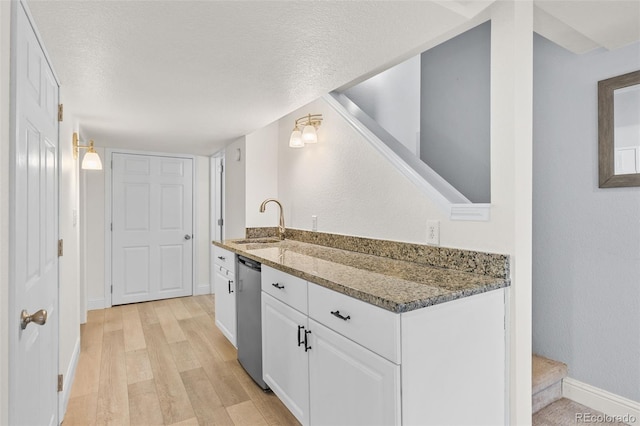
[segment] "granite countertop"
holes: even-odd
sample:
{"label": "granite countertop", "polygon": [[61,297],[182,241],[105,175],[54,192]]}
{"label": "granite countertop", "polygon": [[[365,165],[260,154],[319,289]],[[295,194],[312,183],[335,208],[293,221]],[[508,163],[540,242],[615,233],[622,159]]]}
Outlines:
{"label": "granite countertop", "polygon": [[405,312],[509,286],[511,282],[506,278],[437,267],[420,263],[367,254],[287,239],[282,241],[262,243],[247,242],[244,240],[213,241],[213,244],[271,267],[396,313]]}

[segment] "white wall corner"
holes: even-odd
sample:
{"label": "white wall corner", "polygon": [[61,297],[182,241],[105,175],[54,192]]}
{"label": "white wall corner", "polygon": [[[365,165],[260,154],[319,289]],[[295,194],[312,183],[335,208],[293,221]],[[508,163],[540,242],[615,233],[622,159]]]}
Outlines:
{"label": "white wall corner", "polygon": [[615,394],[568,377],[563,380],[563,386],[562,393],[564,397],[595,410],[603,413],[607,416],[614,417],[613,419],[598,419],[598,423],[616,422],[620,422],[635,426],[640,426],[640,402],[633,401]]}
{"label": "white wall corner", "polygon": [[80,337],[78,337],[74,346],[72,356],[63,378],[63,390],[59,394],[59,420],[61,424],[64,419],[64,416],[67,408],[76,371],[79,360],[81,348]]}

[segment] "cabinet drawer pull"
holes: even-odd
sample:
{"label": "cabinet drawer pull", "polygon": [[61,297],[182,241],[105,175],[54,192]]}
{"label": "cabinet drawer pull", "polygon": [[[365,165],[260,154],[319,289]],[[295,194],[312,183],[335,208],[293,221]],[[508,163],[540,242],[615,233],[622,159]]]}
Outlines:
{"label": "cabinet drawer pull", "polygon": [[227,259],[223,256],[218,256],[218,260],[219,259],[223,261],[224,261]]}
{"label": "cabinet drawer pull", "polygon": [[231,283],[233,282],[232,280],[228,280],[228,290],[229,294],[233,293],[233,290],[231,288]]}
{"label": "cabinet drawer pull", "polygon": [[308,345],[308,338],[307,340],[308,334],[311,334],[311,331],[307,330],[304,331],[305,335],[304,338],[305,352],[306,352],[313,348],[312,347]]}
{"label": "cabinet drawer pull", "polygon": [[351,319],[351,318],[348,314],[346,317],[342,315],[341,315],[339,310],[335,310],[337,311],[331,311],[331,314],[338,318],[343,320],[346,321]]}
{"label": "cabinet drawer pull", "polygon": [[297,336],[298,342],[298,347],[302,345],[304,342],[305,341],[301,339],[301,330],[304,330],[305,328],[304,326],[298,325],[298,332]]}
{"label": "cabinet drawer pull", "polygon": [[272,287],[273,286],[276,288],[281,290],[285,288],[285,286],[283,285],[278,284],[280,283],[272,283]]}

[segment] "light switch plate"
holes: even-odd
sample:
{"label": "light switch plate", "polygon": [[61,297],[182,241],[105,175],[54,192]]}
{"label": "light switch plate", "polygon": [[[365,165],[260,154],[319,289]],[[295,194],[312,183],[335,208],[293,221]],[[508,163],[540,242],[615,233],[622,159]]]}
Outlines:
{"label": "light switch plate", "polygon": [[312,215],[312,231],[317,231],[317,217],[316,215]]}

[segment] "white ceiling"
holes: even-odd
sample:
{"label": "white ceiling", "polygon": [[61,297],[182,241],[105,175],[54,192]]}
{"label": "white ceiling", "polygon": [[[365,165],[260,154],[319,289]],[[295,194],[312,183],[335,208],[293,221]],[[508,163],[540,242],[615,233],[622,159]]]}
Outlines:
{"label": "white ceiling", "polygon": [[[94,139],[97,146],[202,154],[213,153],[235,138],[255,131],[330,91],[402,61],[433,41],[463,25],[491,4],[488,0],[466,1],[152,1],[32,1],[29,5],[61,82],[65,109],[80,121],[82,139]],[[536,1],[536,30],[573,51],[585,51],[600,46],[612,48],[640,39],[640,1]]]}

